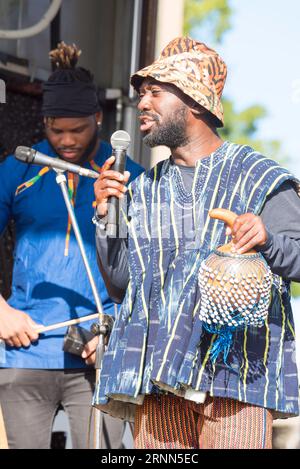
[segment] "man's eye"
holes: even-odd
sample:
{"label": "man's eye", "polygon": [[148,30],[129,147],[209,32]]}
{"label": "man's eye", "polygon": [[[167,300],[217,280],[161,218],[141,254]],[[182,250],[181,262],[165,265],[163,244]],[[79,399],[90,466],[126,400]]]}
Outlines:
{"label": "man's eye", "polygon": [[139,99],[141,100],[147,93],[152,95],[155,96],[159,94],[162,90],[157,88],[153,88],[152,90],[152,88],[146,91],[147,92],[139,93]]}

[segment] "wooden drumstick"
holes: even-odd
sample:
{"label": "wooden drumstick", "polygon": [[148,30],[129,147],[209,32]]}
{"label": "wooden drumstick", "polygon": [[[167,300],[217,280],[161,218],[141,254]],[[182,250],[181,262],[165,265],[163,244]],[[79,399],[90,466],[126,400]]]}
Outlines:
{"label": "wooden drumstick", "polygon": [[74,325],[90,320],[95,319],[99,317],[99,313],[95,313],[90,315],[75,319],[53,324],[48,326],[45,326],[37,325],[36,330],[39,333],[41,333],[69,326]]}

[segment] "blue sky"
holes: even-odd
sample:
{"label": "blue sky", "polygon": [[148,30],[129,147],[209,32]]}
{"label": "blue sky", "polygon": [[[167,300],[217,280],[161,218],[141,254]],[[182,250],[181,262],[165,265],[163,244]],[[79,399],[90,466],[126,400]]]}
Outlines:
{"label": "blue sky", "polygon": [[300,0],[231,0],[230,4],[234,11],[232,19],[232,29],[225,34],[223,42],[217,49],[228,65],[228,76],[224,94],[233,99],[238,111],[256,103],[264,106],[269,115],[261,121],[258,131],[259,138],[280,140],[286,153],[292,158],[289,166],[300,178]]}

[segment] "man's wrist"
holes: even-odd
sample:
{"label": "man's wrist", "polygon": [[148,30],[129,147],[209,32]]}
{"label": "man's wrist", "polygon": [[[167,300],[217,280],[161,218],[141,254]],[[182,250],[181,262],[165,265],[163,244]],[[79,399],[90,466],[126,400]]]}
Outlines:
{"label": "man's wrist", "polygon": [[92,221],[96,226],[102,230],[106,230],[107,220],[107,215],[103,215],[103,216],[98,214],[97,210],[96,208],[94,215],[92,219]]}
{"label": "man's wrist", "polygon": [[267,230],[266,229],[267,234],[267,238],[266,242],[262,245],[259,245],[255,247],[256,250],[262,253],[268,250],[273,243],[273,234]]}

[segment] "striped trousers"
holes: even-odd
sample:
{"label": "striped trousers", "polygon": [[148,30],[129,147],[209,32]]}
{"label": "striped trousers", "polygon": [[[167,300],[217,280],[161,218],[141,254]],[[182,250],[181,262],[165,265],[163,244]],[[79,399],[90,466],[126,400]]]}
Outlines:
{"label": "striped trousers", "polygon": [[272,412],[264,408],[244,403],[231,399],[208,396],[203,404],[199,404],[172,395],[158,396],[151,395],[145,397],[143,405],[137,407],[135,417],[135,424],[134,441],[136,449],[251,449],[272,449]]}

